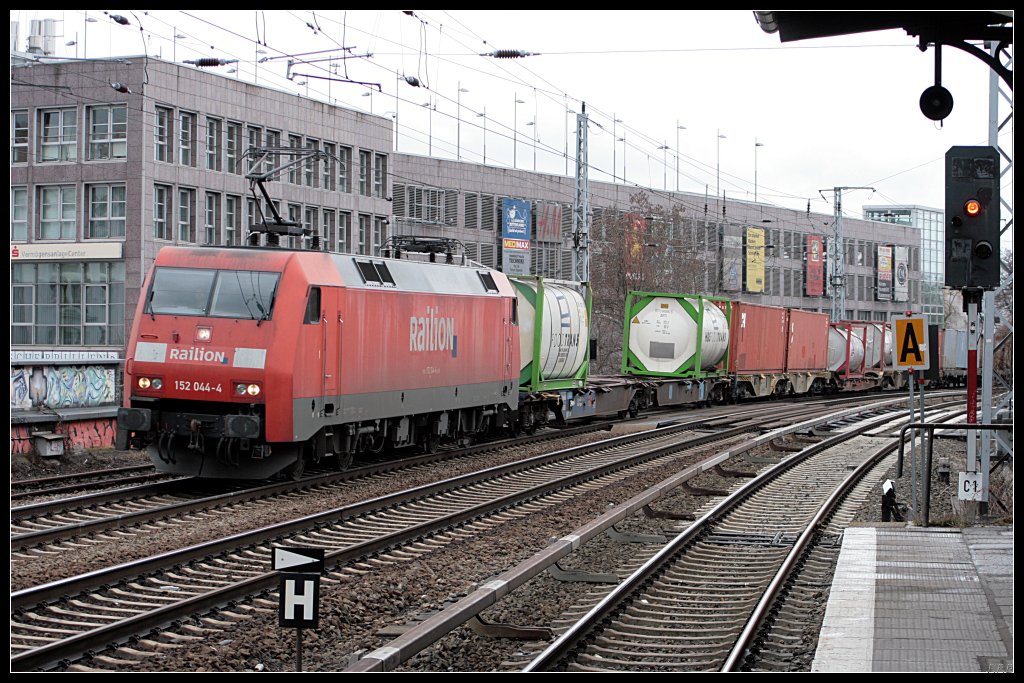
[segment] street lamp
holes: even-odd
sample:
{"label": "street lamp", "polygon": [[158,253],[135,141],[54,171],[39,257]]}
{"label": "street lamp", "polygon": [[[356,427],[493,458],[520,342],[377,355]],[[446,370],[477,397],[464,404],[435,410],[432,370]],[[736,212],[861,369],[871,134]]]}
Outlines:
{"label": "street lamp", "polygon": [[664,144],[657,149],[663,150],[663,189],[667,190],[667,151],[669,148],[666,140],[666,144]]}
{"label": "street lamp", "polygon": [[486,165],[486,107],[484,107],[483,111],[475,115],[478,117],[483,117],[483,164]]}
{"label": "street lamp", "polygon": [[623,158],[624,156],[623,165],[623,182],[626,183],[626,134],[624,130],[623,137],[616,140],[623,142]]}
{"label": "street lamp", "polygon": [[428,127],[428,156],[432,157],[432,115],[433,107],[431,101],[428,100],[427,102],[423,103],[422,107],[428,108],[428,114],[429,118]]}
{"label": "street lamp", "polygon": [[676,191],[679,192],[680,188],[679,179],[680,174],[679,157],[680,142],[679,141],[679,131],[687,128],[679,124],[677,119],[676,138],[677,136],[676,155],[677,185]]}
{"label": "street lamp", "polygon": [[533,169],[536,173],[536,156],[537,144],[536,128],[535,121],[531,121],[526,124],[529,127],[533,127]]}
{"label": "street lamp", "polygon": [[[618,138],[616,132],[616,124],[623,121],[620,119],[616,119],[613,112],[613,184],[616,180],[617,166],[616,152],[615,143],[621,140],[624,141],[624,138]],[[625,145],[624,147],[624,160],[625,158]]]}
{"label": "street lamp", "polygon": [[519,99],[516,92],[514,103],[514,123],[513,127],[514,139],[514,161],[513,166],[517,169],[517,139],[518,117],[517,112],[519,103],[525,103],[525,101]]}
{"label": "street lamp", "polygon": [[726,138],[726,136],[720,133],[720,128],[718,131],[716,169],[716,205],[720,200],[720,140]]}
{"label": "street lamp", "polygon": [[466,92],[470,92],[466,89],[461,87],[461,83],[459,81],[457,96],[457,160],[461,160],[461,93]]}
{"label": "street lamp", "polygon": [[755,181],[755,204],[758,200],[757,189],[757,148],[765,145],[757,141],[755,136],[755,143],[754,147],[755,157],[755,173],[754,177]]}

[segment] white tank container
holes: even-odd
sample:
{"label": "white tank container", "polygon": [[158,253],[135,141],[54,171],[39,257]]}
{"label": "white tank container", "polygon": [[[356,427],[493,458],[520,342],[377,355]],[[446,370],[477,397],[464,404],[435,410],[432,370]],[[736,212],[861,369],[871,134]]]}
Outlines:
{"label": "white tank container", "polygon": [[[830,371],[839,371],[847,368],[847,340],[849,335],[848,330],[844,328],[830,327],[828,353],[828,367]],[[864,343],[858,335],[854,334],[849,343],[850,366],[855,371],[860,369],[865,353]]]}
{"label": "white tank container", "polygon": [[873,323],[866,326],[865,351],[865,369],[872,369],[880,367],[883,361],[883,351],[891,356],[891,352],[888,346],[888,341],[884,334],[882,323]]}
{"label": "white tank container", "polygon": [[[682,306],[678,297],[655,297],[629,320],[629,350],[648,372],[659,372],[674,374],[688,362],[690,368],[696,367],[695,358],[698,336],[702,339],[700,369],[710,370],[722,360],[729,348],[729,326],[724,312],[711,302],[704,302],[703,320],[699,320]],[[700,301],[695,298],[684,298],[687,303],[699,312]]]}
{"label": "white tank container", "polygon": [[543,300],[541,304],[541,326],[540,348],[536,350],[534,340],[537,323],[537,311],[535,306],[523,291],[524,287],[529,289],[536,301],[538,287],[534,281],[516,280],[521,346],[521,372],[536,359],[540,366],[541,378],[545,380],[571,378],[578,372],[586,359],[589,348],[589,323],[584,295],[570,287],[548,281],[543,281]]}

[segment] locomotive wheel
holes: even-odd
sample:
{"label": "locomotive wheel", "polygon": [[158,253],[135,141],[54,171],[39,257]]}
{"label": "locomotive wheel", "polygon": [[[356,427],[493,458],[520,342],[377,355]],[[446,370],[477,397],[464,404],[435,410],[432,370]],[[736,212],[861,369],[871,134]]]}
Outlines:
{"label": "locomotive wheel", "polygon": [[429,434],[426,439],[423,446],[425,452],[431,454],[437,453],[440,439],[438,435],[434,434]]}
{"label": "locomotive wheel", "polygon": [[339,471],[346,471],[352,465],[354,458],[353,454],[350,451],[345,453],[340,453],[336,454],[336,466]]}

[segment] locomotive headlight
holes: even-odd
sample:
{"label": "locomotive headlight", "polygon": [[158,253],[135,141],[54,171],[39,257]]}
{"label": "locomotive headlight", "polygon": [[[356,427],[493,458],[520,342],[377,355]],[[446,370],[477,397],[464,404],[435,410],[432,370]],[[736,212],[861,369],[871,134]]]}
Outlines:
{"label": "locomotive headlight", "polygon": [[149,389],[152,383],[150,379],[146,377],[140,377],[138,380],[138,384],[139,388],[144,389]]}
{"label": "locomotive headlight", "polygon": [[162,380],[159,378],[153,378],[151,381],[152,388],[158,390],[162,389]]}
{"label": "locomotive headlight", "polygon": [[255,383],[237,383],[234,388],[235,392],[238,397],[257,397],[261,392],[261,388],[259,384]]}
{"label": "locomotive headlight", "polygon": [[200,326],[196,328],[195,341],[200,342],[210,342],[212,338],[212,328]]}

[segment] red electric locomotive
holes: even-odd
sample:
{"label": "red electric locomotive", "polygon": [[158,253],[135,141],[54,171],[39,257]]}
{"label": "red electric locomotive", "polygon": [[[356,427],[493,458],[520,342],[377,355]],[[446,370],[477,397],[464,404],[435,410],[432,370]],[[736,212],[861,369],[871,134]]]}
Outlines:
{"label": "red electric locomotive", "polygon": [[344,468],[358,452],[413,445],[434,449],[443,439],[457,439],[510,423],[517,408],[520,366],[516,295],[506,276],[484,268],[311,251],[250,247],[222,248],[167,248],[160,252],[145,283],[127,352],[124,406],[118,410],[118,447],[146,447],[159,470],[213,478],[266,478],[282,470],[301,471],[303,460],[336,455]]}

